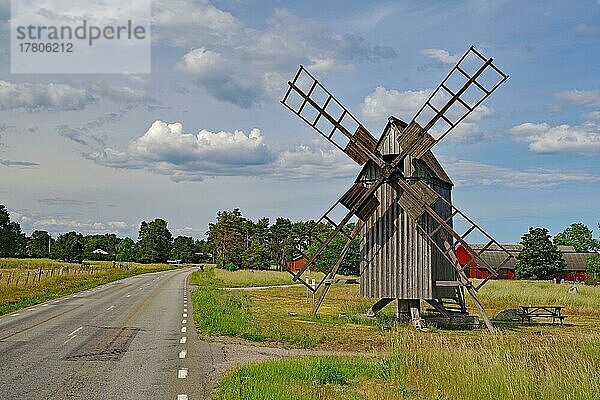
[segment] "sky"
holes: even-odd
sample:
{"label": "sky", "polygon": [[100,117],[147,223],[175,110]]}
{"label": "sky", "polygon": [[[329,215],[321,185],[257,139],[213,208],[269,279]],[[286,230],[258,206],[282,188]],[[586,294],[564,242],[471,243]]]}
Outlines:
{"label": "sky", "polygon": [[317,219],[350,185],[360,168],[280,104],[287,83],[302,63],[378,138],[390,114],[408,122],[456,61],[472,44],[511,77],[459,128],[432,149],[454,182],[453,203],[502,243],[516,243],[529,227],[544,226],[554,235],[572,223],[584,222],[598,234],[600,183],[600,1],[520,1],[320,2],[225,0],[217,1],[154,1],[152,11],[151,74],[10,74],[9,18],[11,1],[0,0],[0,200],[27,234],[39,228],[55,235],[73,230],[87,234],[111,232],[136,238],[140,221],[163,217],[173,234],[203,238],[217,211],[239,207],[247,218],[284,216],[296,220]]}

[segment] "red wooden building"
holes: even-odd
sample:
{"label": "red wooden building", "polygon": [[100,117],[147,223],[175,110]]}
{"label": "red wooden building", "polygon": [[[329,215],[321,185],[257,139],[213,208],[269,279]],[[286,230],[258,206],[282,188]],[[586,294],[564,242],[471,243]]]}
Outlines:
{"label": "red wooden building", "polygon": [[[500,265],[506,257],[504,252],[495,246],[491,246],[483,251],[481,256],[489,265],[498,269],[499,275],[498,279],[514,279],[514,270],[517,256],[523,248],[521,244],[513,245],[502,245],[515,257],[507,261],[505,265]],[[596,253],[578,252],[571,246],[558,246],[566,263],[566,270],[565,274],[562,278],[569,281],[585,281],[586,278],[585,265],[587,258]],[[489,273],[487,269],[478,266],[475,262],[471,262],[468,268],[468,275],[470,278],[483,279],[487,278]],[[468,262],[470,258],[465,250],[460,246],[456,253],[459,262],[464,265]],[[483,245],[475,244],[470,246],[477,252],[482,251]]]}
{"label": "red wooden building", "polygon": [[303,268],[306,263],[307,263],[307,259],[302,256],[296,256],[293,260],[286,263],[286,266],[288,270],[292,272],[296,272]]}

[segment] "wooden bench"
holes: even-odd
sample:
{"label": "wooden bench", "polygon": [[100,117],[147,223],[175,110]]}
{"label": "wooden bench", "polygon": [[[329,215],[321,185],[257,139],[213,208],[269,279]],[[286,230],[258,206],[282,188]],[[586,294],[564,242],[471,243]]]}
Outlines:
{"label": "wooden bench", "polygon": [[523,305],[519,307],[518,315],[520,316],[522,324],[526,319],[530,325],[531,323],[531,318],[552,318],[552,324],[558,319],[562,326],[564,320],[567,316],[561,314],[562,309],[566,307],[562,306],[552,305]]}

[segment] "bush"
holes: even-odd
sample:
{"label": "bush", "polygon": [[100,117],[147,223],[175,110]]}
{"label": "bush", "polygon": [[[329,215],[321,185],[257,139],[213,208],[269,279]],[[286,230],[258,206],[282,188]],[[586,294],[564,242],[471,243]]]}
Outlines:
{"label": "bush", "polygon": [[233,263],[230,262],[226,264],[225,263],[224,268],[225,270],[233,272],[233,271],[237,271],[239,268]]}
{"label": "bush", "polygon": [[600,277],[594,277],[590,275],[586,278],[585,283],[588,285],[599,285],[600,283]]}

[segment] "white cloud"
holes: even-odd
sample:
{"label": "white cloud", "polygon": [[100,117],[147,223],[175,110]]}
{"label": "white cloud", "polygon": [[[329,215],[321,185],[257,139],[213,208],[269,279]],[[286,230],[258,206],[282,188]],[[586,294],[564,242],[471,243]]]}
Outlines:
{"label": "white cloud", "polygon": [[162,121],[155,121],[143,136],[133,141],[129,147],[129,154],[137,160],[150,161],[165,161],[179,165],[183,165],[189,162],[217,163],[221,165],[242,166],[262,164],[269,160],[272,156],[264,143],[263,137],[259,129],[255,128],[246,135],[243,131],[227,132],[211,132],[203,129],[197,134],[191,134],[183,132],[183,127],[181,123],[168,124]]}
{"label": "white cloud", "polygon": [[585,118],[588,120],[600,120],[600,111],[593,111],[584,114],[584,118]]}
{"label": "white cloud", "polygon": [[259,129],[254,128],[247,134],[242,131],[228,132],[213,132],[202,130],[196,134],[184,132],[182,124],[178,123],[169,124],[162,121],[155,121],[144,135],[132,141],[124,152],[110,147],[86,156],[102,165],[115,168],[140,169],[168,176],[174,181],[200,181],[207,177],[218,176],[270,176],[290,179],[346,177],[354,175],[357,171],[357,166],[344,154],[326,143],[319,141],[302,144],[280,151],[271,150],[264,142],[264,137]]}
{"label": "white cloud", "polygon": [[388,90],[382,86],[378,86],[374,91],[366,96],[360,107],[362,117],[368,121],[385,121],[390,115],[394,115],[402,119],[407,120],[411,118],[425,102],[432,93],[432,89],[418,90],[414,91],[410,90],[402,92],[394,89]]}
{"label": "white cloud", "polygon": [[350,26],[356,26],[360,27],[364,29],[372,29],[378,26],[382,22],[386,20],[391,17],[399,11],[397,4],[381,4],[383,5],[370,4],[369,9],[364,12],[360,13],[356,18],[350,21]]}
{"label": "white cloud", "polygon": [[153,15],[152,19],[153,29],[153,40],[176,46],[185,47],[196,46],[200,43],[206,43],[218,41],[230,44],[234,42],[233,38],[240,33],[243,27],[240,21],[231,14],[214,7],[209,1],[203,0],[193,2],[184,0],[172,0],[168,2],[153,2]]}
{"label": "white cloud", "polygon": [[80,110],[102,99],[106,99],[117,102],[136,103],[152,102],[153,100],[147,95],[145,91],[125,86],[108,85],[103,83],[89,83],[79,86],[60,83],[16,83],[0,80],[0,110],[22,110],[30,112],[41,111],[65,111]]}
{"label": "white cloud", "polygon": [[220,75],[220,70],[225,66],[223,62],[221,54],[201,47],[190,51],[184,55],[178,64],[178,68],[182,71],[193,76],[200,77],[210,77],[216,75]]}
{"label": "white cloud", "polygon": [[154,100],[143,90],[125,86],[109,85],[101,83],[90,83],[85,85],[86,90],[92,95],[98,98],[107,99],[118,102],[123,102],[128,104],[137,103],[154,102]]}
{"label": "white cloud", "polygon": [[358,173],[357,164],[350,159],[338,149],[332,147],[320,140],[314,140],[307,144],[300,144],[279,153],[275,164],[275,175],[281,176],[303,178],[312,178],[316,177],[325,178],[336,178],[354,176]]}
{"label": "white cloud", "polygon": [[315,72],[352,71],[357,63],[374,62],[395,57],[396,53],[392,48],[374,45],[357,35],[336,33],[331,31],[319,21],[301,18],[284,9],[275,9],[274,13],[267,21],[266,27],[262,30],[246,27],[238,22],[231,29],[227,30],[227,35],[211,41],[213,47],[207,48],[203,41],[197,41],[195,47],[181,58],[176,68],[212,96],[220,100],[229,102],[244,108],[248,108],[266,99],[280,98],[286,81],[291,78],[298,64],[306,65]]}
{"label": "white cloud", "polygon": [[79,110],[95,101],[94,97],[84,88],[78,88],[70,85],[53,83],[48,84],[26,83],[13,83],[5,81],[0,81],[0,110],[7,110],[22,109],[28,111],[51,110],[49,111]]}
{"label": "white cloud", "polygon": [[595,154],[600,154],[600,125],[591,122],[580,125],[570,126],[565,124],[556,126],[551,126],[546,123],[524,123],[509,129],[514,140],[528,143],[529,149],[536,153],[564,153]]}
{"label": "white cloud", "polygon": [[574,105],[587,107],[594,106],[600,106],[600,90],[569,90],[567,91],[562,91],[554,94],[554,98],[558,101],[568,103]]}
{"label": "white cloud", "polygon": [[443,64],[456,64],[459,60],[462,54],[458,54],[454,55],[450,54],[448,51],[441,49],[424,49],[419,52]]}
{"label": "white cloud", "polygon": [[585,172],[577,171],[570,171],[550,169],[528,169],[520,170],[488,164],[472,161],[450,158],[440,157],[442,163],[455,184],[458,186],[474,186],[478,185],[489,186],[500,186],[531,189],[546,188],[550,188],[568,184],[583,182],[589,183],[600,182],[600,176],[590,174]]}
{"label": "white cloud", "polygon": [[[426,101],[432,93],[433,89],[400,91],[393,89],[389,90],[379,85],[373,92],[366,96],[360,107],[361,116],[367,121],[384,122],[390,115],[394,115],[408,122]],[[457,142],[466,143],[472,143],[483,140],[487,137],[478,124],[479,121],[493,114],[493,110],[485,105],[480,105],[462,122],[450,133],[447,139]]]}
{"label": "white cloud", "polygon": [[104,232],[119,234],[129,227],[127,223],[120,221],[101,222],[95,221],[81,221],[69,218],[57,217],[43,217],[32,221],[28,221],[31,225],[31,229],[40,229],[47,230],[52,233],[62,233],[71,230],[75,230],[79,233],[87,234],[102,233],[106,233]]}
{"label": "white cloud", "polygon": [[101,164],[117,168],[145,169],[157,173],[171,176],[172,180],[200,180],[207,176],[226,175],[252,175],[257,168],[261,168],[273,161],[274,156],[264,143],[264,139],[259,129],[253,129],[247,134],[241,131],[229,132],[213,132],[202,130],[196,134],[183,132],[182,123],[168,123],[157,120],[150,127],[144,135],[132,141],[126,151],[107,148],[100,152],[88,156]]}
{"label": "white cloud", "polygon": [[248,77],[246,78],[241,74],[235,72],[235,65],[224,59],[221,53],[201,47],[190,51],[183,56],[175,68],[182,72],[191,79],[206,90],[208,94],[219,100],[230,102],[244,108],[248,108],[258,101],[261,93],[260,81],[256,81]]}

